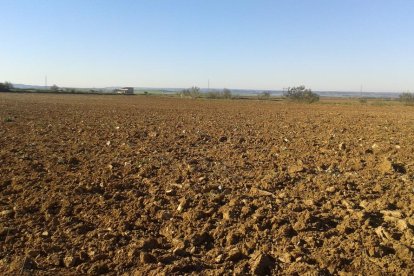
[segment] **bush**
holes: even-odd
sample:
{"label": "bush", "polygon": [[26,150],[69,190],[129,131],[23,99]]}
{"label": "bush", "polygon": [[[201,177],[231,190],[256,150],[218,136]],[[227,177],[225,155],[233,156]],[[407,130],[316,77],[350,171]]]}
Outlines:
{"label": "bush", "polygon": [[212,91],[214,92],[208,92],[206,95],[207,98],[213,99],[217,99],[221,98],[221,93],[216,91]]}
{"label": "bush", "polygon": [[262,100],[266,100],[270,99],[270,92],[266,91],[264,91],[258,95],[258,99]]}
{"label": "bush", "polygon": [[223,98],[227,99],[231,99],[232,98],[232,94],[231,90],[224,88],[222,93],[223,97]]}
{"label": "bush", "polygon": [[71,90],[73,89],[67,88],[63,90],[65,91],[64,92],[68,93],[72,93],[75,92]]}
{"label": "bush", "polygon": [[50,90],[54,92],[58,92],[59,91],[59,87],[58,86],[54,84],[54,85],[50,87]]}
{"label": "bush", "polygon": [[413,93],[405,92],[399,95],[399,100],[405,104],[408,105],[414,105],[414,95]]}
{"label": "bush", "polygon": [[208,92],[206,95],[207,98],[214,99],[229,99],[233,98],[231,90],[224,88],[222,92],[214,91]]}
{"label": "bush", "polygon": [[0,92],[9,92],[12,88],[13,90],[13,86],[12,83],[5,81],[7,82],[1,83],[0,84]]}
{"label": "bush", "polygon": [[201,94],[200,89],[199,87],[194,86],[189,89],[185,89],[179,92],[179,94],[181,97],[185,97],[196,98],[200,97]]}
{"label": "bush", "polygon": [[288,99],[292,101],[300,102],[313,103],[319,101],[319,95],[315,93],[312,92],[311,89],[306,89],[305,86],[300,86],[296,87],[288,88],[288,91],[284,93],[284,96]]}

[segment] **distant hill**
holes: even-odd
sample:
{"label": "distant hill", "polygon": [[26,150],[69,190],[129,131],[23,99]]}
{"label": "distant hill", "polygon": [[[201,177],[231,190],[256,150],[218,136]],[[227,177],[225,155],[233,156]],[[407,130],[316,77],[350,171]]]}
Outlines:
{"label": "distant hill", "polygon": [[[13,87],[19,89],[45,89],[45,86],[35,85],[19,84],[14,84],[13,82]],[[50,88],[50,86],[47,86],[47,88]]]}
{"label": "distant hill", "polygon": [[[364,97],[369,98],[398,98],[399,93],[389,92],[365,92],[341,91],[313,91],[323,97],[358,98]],[[236,89],[230,89],[234,95],[254,96],[258,95],[264,91],[269,92],[273,96],[282,96],[284,91],[278,90]],[[152,92],[150,91],[155,91],[167,94],[172,94],[182,90],[184,88],[161,88],[139,87],[134,87],[136,93],[138,94],[145,91]],[[110,86],[112,87],[94,88],[74,88],[78,91],[88,91],[93,90],[96,92],[111,93],[115,89],[121,88],[123,86]],[[14,87],[18,89],[45,89],[46,86],[37,85],[19,84],[13,84]],[[217,89],[213,88],[209,89],[205,88],[200,88],[201,92],[206,93],[210,91],[213,92],[222,91],[222,89]],[[59,87],[64,89],[67,88],[72,88],[70,87]],[[50,86],[47,86],[46,88],[50,90]]]}

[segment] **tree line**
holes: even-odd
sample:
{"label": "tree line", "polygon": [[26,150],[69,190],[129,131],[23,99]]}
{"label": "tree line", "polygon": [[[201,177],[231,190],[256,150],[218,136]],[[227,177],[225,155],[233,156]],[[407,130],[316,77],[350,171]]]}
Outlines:
{"label": "tree line", "polygon": [[1,83],[0,84],[0,92],[8,92],[12,90],[13,88],[13,84],[9,82],[5,81],[7,82]]}

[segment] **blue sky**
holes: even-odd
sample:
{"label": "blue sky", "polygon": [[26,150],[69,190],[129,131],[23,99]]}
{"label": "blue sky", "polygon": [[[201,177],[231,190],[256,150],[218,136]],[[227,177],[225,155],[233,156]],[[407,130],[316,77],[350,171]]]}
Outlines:
{"label": "blue sky", "polygon": [[145,87],[189,87],[193,85],[206,87],[209,78],[212,88],[276,89],[303,84],[315,90],[346,90],[359,91],[362,84],[364,91],[414,91],[414,1],[388,0],[292,0],[279,1],[251,0],[149,0],[145,1],[73,0],[62,1],[48,0],[0,0],[0,32],[2,39],[0,46],[0,81],[43,85],[46,74],[49,84],[72,87],[136,86]]}

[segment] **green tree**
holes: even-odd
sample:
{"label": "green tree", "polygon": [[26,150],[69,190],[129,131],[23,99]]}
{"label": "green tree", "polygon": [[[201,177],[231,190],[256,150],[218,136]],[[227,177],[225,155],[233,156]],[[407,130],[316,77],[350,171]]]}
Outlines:
{"label": "green tree", "polygon": [[55,84],[51,86],[50,89],[50,90],[54,92],[58,92],[59,91],[59,87]]}
{"label": "green tree", "polygon": [[223,98],[227,99],[231,99],[232,98],[232,94],[231,90],[230,90],[226,88],[224,88],[222,94]]}
{"label": "green tree", "polygon": [[292,101],[300,102],[313,103],[319,101],[319,95],[315,93],[312,92],[311,89],[306,89],[304,85],[300,86],[288,88],[288,91],[284,93],[284,96],[288,99]]}
{"label": "green tree", "polygon": [[8,92],[13,89],[13,87],[12,83],[5,81],[7,82],[1,83],[0,84],[0,92]]}
{"label": "green tree", "polygon": [[266,91],[264,91],[258,95],[258,98],[262,100],[266,100],[270,99],[270,92]]}

